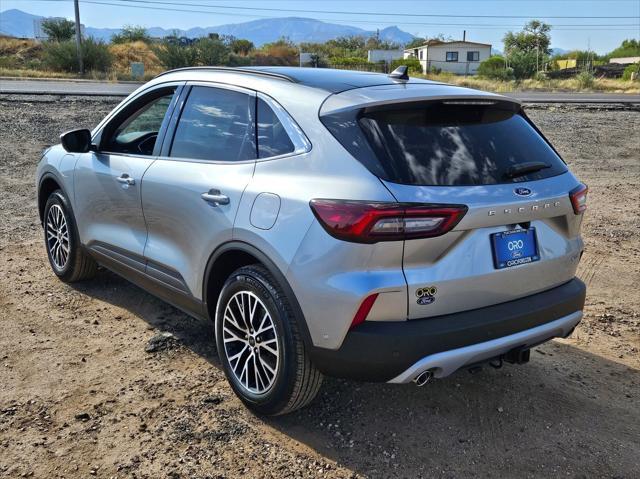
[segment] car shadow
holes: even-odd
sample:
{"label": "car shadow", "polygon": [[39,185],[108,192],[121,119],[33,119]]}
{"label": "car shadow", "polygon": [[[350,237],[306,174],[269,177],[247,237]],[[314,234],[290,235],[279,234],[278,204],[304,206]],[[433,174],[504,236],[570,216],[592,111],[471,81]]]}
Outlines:
{"label": "car shadow", "polygon": [[[580,349],[564,341],[553,341],[533,349],[530,364],[522,366],[506,365],[498,371],[488,366],[473,375],[463,370],[446,379],[433,381],[421,388],[411,385],[374,384],[327,378],[316,400],[306,408],[285,416],[262,419],[265,424],[359,475],[377,477],[511,477],[515,476],[574,477],[636,477],[640,463],[640,371]],[[190,317],[108,271],[101,271],[95,281],[73,285],[78,291],[128,310],[154,328],[174,334],[182,344],[220,369],[213,337],[213,323]]]}
{"label": "car shadow", "polygon": [[94,280],[69,284],[77,291],[109,304],[125,309],[146,322],[151,327],[161,332],[167,332],[173,334],[181,344],[203,358],[216,367],[220,368],[215,344],[213,322],[194,318],[150,294],[116,274],[108,270],[100,268]]}

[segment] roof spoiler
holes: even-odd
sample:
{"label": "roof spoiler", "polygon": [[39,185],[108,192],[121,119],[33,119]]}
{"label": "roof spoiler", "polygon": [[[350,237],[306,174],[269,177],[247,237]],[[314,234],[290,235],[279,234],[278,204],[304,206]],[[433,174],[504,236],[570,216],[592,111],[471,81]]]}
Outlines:
{"label": "roof spoiler", "polygon": [[404,81],[405,82],[409,80],[408,70],[408,66],[404,65],[400,65],[391,73],[388,76],[393,79],[396,80]]}

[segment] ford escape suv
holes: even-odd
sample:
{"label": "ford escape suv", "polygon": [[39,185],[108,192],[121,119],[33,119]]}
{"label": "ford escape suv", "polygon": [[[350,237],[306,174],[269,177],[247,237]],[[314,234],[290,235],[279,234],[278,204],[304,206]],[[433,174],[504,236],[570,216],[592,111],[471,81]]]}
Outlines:
{"label": "ford escape suv", "polygon": [[584,246],[579,232],[588,193],[514,99],[425,80],[409,79],[404,68],[389,75],[321,69],[200,67],[168,71],[136,90],[92,130],[67,131],[44,155],[37,170],[38,203],[48,257],[54,273],[67,283],[90,278],[100,264],[193,316],[215,321],[215,339],[221,364],[234,391],[246,405],[261,414],[282,414],[306,405],[317,394],[323,375],[396,383],[424,382],[487,362],[526,363],[530,348],[555,337],[567,337],[581,320],[586,286],[574,277]]}

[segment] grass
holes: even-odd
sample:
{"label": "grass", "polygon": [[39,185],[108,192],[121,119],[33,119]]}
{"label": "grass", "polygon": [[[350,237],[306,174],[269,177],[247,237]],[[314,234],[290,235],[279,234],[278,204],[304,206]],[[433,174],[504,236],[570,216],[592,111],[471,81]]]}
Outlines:
{"label": "grass", "polygon": [[640,83],[618,79],[595,78],[590,87],[585,87],[585,82],[577,78],[558,80],[547,79],[543,80],[530,79],[518,81],[504,81],[475,77],[465,77],[444,73],[436,75],[419,75],[424,78],[460,86],[501,93],[527,91],[587,92],[625,93],[630,94],[640,94]]}

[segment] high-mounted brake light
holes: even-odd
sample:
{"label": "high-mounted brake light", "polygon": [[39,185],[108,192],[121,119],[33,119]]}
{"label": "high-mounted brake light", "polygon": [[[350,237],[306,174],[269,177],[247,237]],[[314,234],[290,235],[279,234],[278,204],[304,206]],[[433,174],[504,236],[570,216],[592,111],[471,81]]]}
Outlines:
{"label": "high-mounted brake light", "polygon": [[328,233],[336,238],[347,241],[362,243],[375,243],[381,241],[393,241],[411,239],[436,237],[445,234],[457,225],[467,211],[467,207],[463,205],[441,205],[406,203],[372,202],[343,200],[315,199],[310,202],[311,208],[317,218]]}
{"label": "high-mounted brake light", "polygon": [[588,188],[585,184],[580,184],[579,186],[572,190],[569,194],[574,211],[576,215],[583,213],[587,208],[587,200]]}

